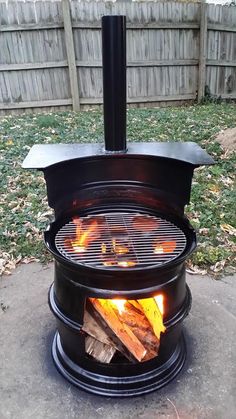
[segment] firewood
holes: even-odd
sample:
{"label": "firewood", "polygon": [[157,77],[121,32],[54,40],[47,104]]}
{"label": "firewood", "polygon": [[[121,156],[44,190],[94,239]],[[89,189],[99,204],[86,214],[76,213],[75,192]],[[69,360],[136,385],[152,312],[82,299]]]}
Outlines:
{"label": "firewood", "polygon": [[93,305],[103,318],[112,330],[129,351],[138,361],[142,361],[148,351],[145,348],[129,327],[125,323],[120,321],[116,313],[113,308],[112,303],[108,300],[102,299],[90,298],[90,300]]}
{"label": "firewood", "polygon": [[155,334],[158,339],[159,341],[161,332],[164,333],[166,329],[163,323],[163,320],[162,315],[155,300],[152,298],[149,298],[145,299],[139,299],[138,302],[141,306],[143,310],[143,311],[152,327]]}
{"label": "firewood", "polygon": [[151,326],[148,320],[142,311],[141,306],[137,305],[136,307],[128,301],[127,301],[125,305],[125,310],[118,314],[119,319],[123,322],[128,326],[143,345],[147,352],[143,360],[148,360],[158,355],[159,345],[160,347],[160,341],[155,335]]}
{"label": "firewood", "polygon": [[142,307],[140,305],[137,300],[128,300],[128,302],[134,306],[137,310],[143,313]]}
{"label": "firewood", "polygon": [[85,352],[94,358],[98,361],[105,363],[110,363],[110,362],[114,355],[116,351],[116,349],[115,348],[111,346],[101,342],[94,338],[88,335],[85,339]]}
{"label": "firewood", "polygon": [[[84,321],[82,329],[85,332],[89,335],[85,339],[86,354],[87,352],[96,359],[101,362],[109,363],[113,357],[117,350],[130,361],[134,363],[135,359],[132,355],[131,356],[123,344],[119,340],[111,330],[107,324],[102,318],[98,312],[94,309],[92,305],[91,306],[87,305],[84,315]],[[105,353],[102,352],[107,349],[112,356],[105,356]],[[93,337],[94,341],[90,340],[86,341],[88,337]],[[101,357],[99,354],[99,350],[101,350]],[[99,342],[104,345],[105,346],[99,345]],[[91,353],[86,350],[92,351]],[[113,348],[113,350],[110,349]]]}
{"label": "firewood", "polygon": [[100,323],[89,313],[87,309],[86,308],[84,315],[82,330],[92,337],[104,344],[109,345],[115,347],[115,345],[112,340],[109,337],[104,329]]}
{"label": "firewood", "polygon": [[[110,345],[117,349],[121,354],[131,362],[134,363],[136,362],[136,358],[131,354],[125,346],[111,329],[106,322],[92,304],[89,300],[87,300],[86,309],[86,310],[97,324],[100,332],[101,328],[109,340],[110,341]],[[90,334],[89,327],[87,327],[87,331],[89,335]]]}

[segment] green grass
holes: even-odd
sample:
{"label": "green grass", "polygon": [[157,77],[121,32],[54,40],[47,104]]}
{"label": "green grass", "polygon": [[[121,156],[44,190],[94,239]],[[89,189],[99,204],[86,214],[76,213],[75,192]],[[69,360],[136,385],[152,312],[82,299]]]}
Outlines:
{"label": "green grass", "polygon": [[[198,232],[199,245],[188,265],[193,269],[203,269],[213,273],[232,272],[234,264],[233,258],[235,254],[235,232],[231,227],[236,227],[235,212],[236,197],[234,183],[235,164],[236,160],[235,154],[226,154],[214,139],[216,135],[220,130],[236,126],[236,106],[232,104],[210,104],[198,106],[175,108],[132,109],[128,110],[128,139],[132,141],[165,141],[169,140],[194,141],[205,148],[216,160],[217,165],[211,167],[199,168],[195,172],[190,205],[186,208],[187,213]],[[16,116],[11,116],[0,119],[0,186],[1,190],[0,205],[1,222],[0,227],[0,270],[8,272],[20,261],[28,261],[35,258],[45,262],[49,257],[44,248],[42,237],[42,233],[48,223],[51,216],[51,212],[47,205],[45,183],[41,172],[22,170],[21,163],[32,145],[38,143],[49,143],[94,142],[103,141],[103,119],[101,111],[88,111],[79,113],[65,112],[50,114]]]}

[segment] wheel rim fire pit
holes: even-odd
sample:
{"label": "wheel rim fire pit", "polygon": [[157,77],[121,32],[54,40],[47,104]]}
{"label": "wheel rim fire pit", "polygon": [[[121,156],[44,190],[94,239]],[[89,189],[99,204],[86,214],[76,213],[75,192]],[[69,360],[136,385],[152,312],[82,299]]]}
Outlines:
{"label": "wheel rim fire pit", "polygon": [[131,396],[147,393],[163,386],[172,380],[180,372],[186,358],[186,347],[182,331],[182,322],[191,308],[191,293],[185,281],[185,260],[196,247],[196,234],[184,214],[184,206],[189,203],[193,171],[198,166],[214,163],[211,157],[195,143],[142,143],[126,145],[126,36],[124,16],[104,16],[102,20],[105,151],[101,144],[34,145],[23,163],[23,168],[35,168],[44,172],[49,205],[55,211],[55,220],[45,232],[45,244],[55,259],[55,278],[49,292],[49,305],[57,320],[57,330],[52,346],[53,359],[58,370],[68,381],[92,393],[110,396]]}

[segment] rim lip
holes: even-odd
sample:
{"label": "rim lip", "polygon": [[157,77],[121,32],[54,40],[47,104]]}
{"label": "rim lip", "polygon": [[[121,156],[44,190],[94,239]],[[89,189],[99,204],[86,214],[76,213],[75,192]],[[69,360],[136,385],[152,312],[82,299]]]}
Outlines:
{"label": "rim lip", "polygon": [[[167,220],[163,217],[159,217],[152,215],[146,214],[147,217],[151,217],[157,220],[160,219],[170,224],[169,228],[175,227],[181,232],[185,240],[185,242],[182,248],[177,255],[172,256],[169,260],[156,264],[148,261],[146,266],[141,266],[139,263],[131,269],[136,270],[140,269],[145,269],[149,267],[158,268],[156,267],[166,265],[171,262],[172,262],[181,257],[181,256],[185,251],[187,247],[187,237],[185,233],[181,228],[171,221]],[[59,232],[73,221],[72,218],[67,222],[61,227],[60,227],[55,235],[54,240],[55,244],[55,248],[59,255],[68,260],[72,262],[73,264],[89,268],[109,270],[111,271],[115,270],[116,271],[118,270],[122,272],[125,268],[121,267],[122,268],[116,267],[105,268],[101,266],[94,266],[90,264],[85,261],[79,262],[74,260],[68,256],[64,255],[59,249],[56,243],[57,236]],[[96,215],[92,214],[88,214],[86,217],[80,217],[84,220],[90,217],[108,216],[112,214],[117,214],[114,212],[106,212]],[[129,215],[129,213],[124,211],[120,211],[116,213],[122,215]],[[133,216],[144,216],[143,214],[135,212]],[[158,240],[158,236],[151,239],[153,240]],[[176,243],[178,244],[178,239],[176,239]],[[130,266],[127,270],[130,271]],[[162,235],[165,236],[165,233]],[[132,236],[131,239],[133,241]],[[74,254],[76,255],[76,251]],[[174,235],[174,230],[173,233]],[[66,249],[65,252],[66,254]]]}
{"label": "rim lip", "polygon": [[[101,214],[105,212],[103,206],[93,211],[89,209],[78,214],[72,214],[59,218],[50,224],[44,233],[44,241],[47,248],[57,261],[63,265],[77,272],[80,270],[88,274],[92,272],[95,273],[107,275],[119,276],[123,273],[127,275],[135,275],[135,273],[146,272],[166,272],[169,268],[173,268],[179,265],[186,260],[186,258],[196,249],[196,233],[189,221],[185,216],[181,217],[175,214],[165,213],[142,207],[133,209],[130,205],[123,207],[123,212],[126,211],[132,213],[137,213],[137,210],[142,215],[153,215],[157,217],[163,218],[167,221],[169,221],[182,230],[186,238],[186,243],[185,248],[179,256],[172,260],[161,264],[142,267],[141,266],[125,268],[114,268],[110,269],[108,268],[88,266],[74,262],[60,254],[55,245],[55,239],[56,235],[62,226],[66,224],[74,216],[97,215]],[[108,212],[120,212],[114,204],[114,208],[110,208]]]}

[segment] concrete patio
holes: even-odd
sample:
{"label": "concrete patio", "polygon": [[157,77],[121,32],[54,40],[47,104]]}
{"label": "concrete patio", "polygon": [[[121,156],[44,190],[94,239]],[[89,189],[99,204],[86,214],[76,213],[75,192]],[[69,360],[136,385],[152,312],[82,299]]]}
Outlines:
{"label": "concrete patio", "polygon": [[53,279],[53,265],[45,268],[38,264],[20,265],[12,275],[0,279],[0,323],[1,327],[0,342],[0,419],[50,419],[94,418],[113,419],[119,418],[126,419],[132,418],[147,419],[171,418],[192,419],[236,419],[236,277],[227,277],[220,281],[215,281],[208,277],[188,276],[187,281],[193,294],[193,305],[189,316],[184,322],[185,335],[188,346],[188,358],[182,373],[170,384],[161,390],[145,396],[129,399],[120,399],[104,398],[87,394],[66,382],[55,369],[50,354],[50,348],[55,329],[55,320],[48,307],[47,300],[47,291]]}

